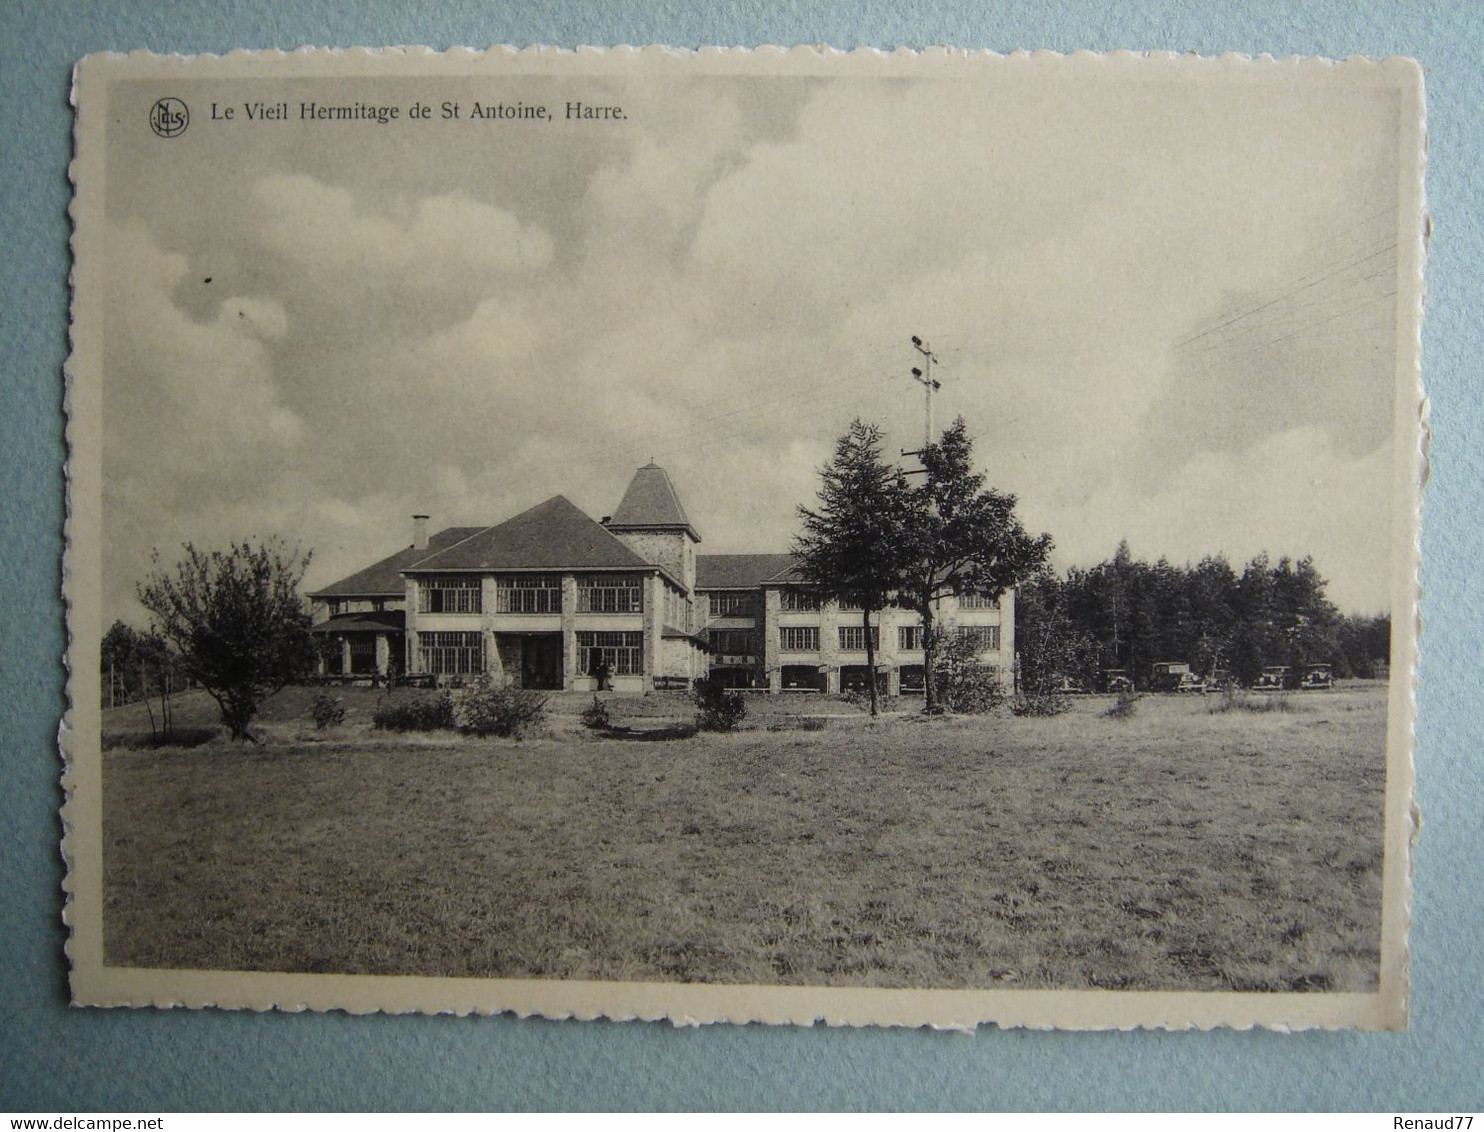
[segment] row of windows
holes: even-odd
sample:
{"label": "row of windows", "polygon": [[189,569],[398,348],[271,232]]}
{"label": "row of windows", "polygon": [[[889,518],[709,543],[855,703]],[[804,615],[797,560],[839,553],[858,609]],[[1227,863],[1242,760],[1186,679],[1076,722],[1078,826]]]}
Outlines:
{"label": "row of windows", "polygon": [[[496,613],[561,613],[562,589],[560,576],[525,575],[496,577]],[[626,613],[643,611],[643,583],[640,577],[579,577],[577,589],[578,613]],[[481,578],[469,575],[431,576],[419,586],[418,612],[425,613],[479,614],[483,611]]]}
{"label": "row of windows", "polygon": [[[420,632],[416,635],[420,671],[438,675],[461,676],[481,674],[486,668],[484,637],[480,632],[446,632]],[[606,632],[579,631],[576,635],[579,671],[589,673],[596,671],[600,659],[606,661],[609,673],[619,675],[642,674],[643,633],[638,631]],[[352,661],[357,659],[353,650]]]}
{"label": "row of windows", "polygon": [[747,614],[752,612],[752,594],[744,592],[714,592],[709,595],[709,606],[711,617],[717,617],[736,614]]}
{"label": "row of windows", "polygon": [[[553,575],[521,575],[496,577],[496,613],[559,613],[561,609],[561,578]],[[418,612],[425,613],[482,613],[482,580],[476,575],[446,575],[430,577],[419,586]],[[643,611],[643,582],[639,577],[594,577],[578,578],[578,611],[586,613],[627,613]],[[711,593],[708,598],[712,617],[751,611],[750,593]],[[818,611],[821,607],[820,595],[806,590],[786,589],[780,595],[781,610],[792,612]],[[961,595],[957,599],[959,609],[996,609],[999,605],[998,599],[981,595]],[[860,611],[860,605],[842,602],[841,610]],[[332,602],[331,613],[342,612],[341,603]],[[673,613],[678,616],[678,603]]]}
{"label": "row of windows", "polygon": [[[784,611],[817,611],[822,607],[822,601],[818,594],[807,590],[785,589],[780,593],[780,608]],[[956,597],[957,607],[961,609],[999,609],[999,598],[979,594],[964,594]],[[860,611],[862,607],[858,603],[840,602],[839,609],[846,611]],[[714,615],[717,609],[716,602],[719,595],[712,595],[712,609]],[[740,597],[741,595],[727,595]]]}
{"label": "row of windows", "polygon": [[[819,650],[819,628],[812,626],[800,627],[786,626],[780,628],[780,649],[785,652],[814,652]],[[999,626],[961,626],[954,629],[956,634],[974,641],[982,652],[999,650]],[[839,649],[843,651],[863,651],[866,647],[865,626],[841,626],[837,628]],[[897,631],[897,650],[902,651],[922,651],[924,642],[922,626],[898,626]],[[879,648],[879,627],[871,626],[872,648]],[[746,651],[739,649],[723,651]]]}

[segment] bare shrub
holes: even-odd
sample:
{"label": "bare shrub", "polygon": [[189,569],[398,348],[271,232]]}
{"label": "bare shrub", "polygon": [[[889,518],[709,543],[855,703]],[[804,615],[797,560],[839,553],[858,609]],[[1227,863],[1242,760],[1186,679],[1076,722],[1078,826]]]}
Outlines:
{"label": "bare shrub", "polygon": [[585,727],[597,731],[606,731],[612,727],[612,720],[606,703],[594,695],[592,702],[580,715],[580,720]]}
{"label": "bare shrub", "polygon": [[343,698],[322,692],[315,696],[312,707],[312,715],[317,731],[339,726],[344,722],[346,711]]}
{"label": "bare shrub", "polygon": [[1141,697],[1137,692],[1131,689],[1124,689],[1118,693],[1115,703],[1104,713],[1105,717],[1115,719],[1127,719],[1136,715],[1138,702]]}
{"label": "bare shrub", "polygon": [[496,687],[487,674],[482,676],[465,692],[459,705],[465,730],[479,736],[496,736],[520,739],[540,726],[547,714],[548,697],[533,691],[509,687]]}

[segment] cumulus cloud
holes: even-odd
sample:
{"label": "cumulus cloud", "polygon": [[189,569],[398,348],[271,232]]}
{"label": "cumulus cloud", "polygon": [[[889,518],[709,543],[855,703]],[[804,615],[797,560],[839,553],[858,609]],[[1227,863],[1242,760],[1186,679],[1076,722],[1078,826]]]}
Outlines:
{"label": "cumulus cloud", "polygon": [[[951,83],[658,83],[623,94],[630,121],[598,134],[550,130],[506,153],[500,133],[458,153],[458,184],[413,140],[392,177],[380,156],[340,152],[332,168],[291,147],[266,151],[250,189],[232,166],[193,169],[203,193],[241,194],[244,204],[209,227],[182,228],[148,192],[127,197],[138,218],[120,216],[109,368],[110,541],[133,546],[272,528],[317,548],[312,583],[323,584],[406,542],[407,515],[431,510],[437,524],[493,522],[559,491],[597,516],[613,509],[633,468],[654,456],[669,468],[710,550],[783,549],[835,437],[856,414],[885,425],[892,448],[921,442],[922,402],[908,335],[928,337],[941,358],[938,425],[965,414],[992,481],[1021,495],[1028,520],[1056,535],[1065,561],[1096,561],[1125,536],[1145,555],[1315,553],[1342,603],[1384,606],[1385,534],[1372,519],[1389,482],[1390,376],[1382,259],[1375,281],[1336,292],[1304,283],[1374,246],[1390,220],[1386,115],[1338,98],[1157,91],[1052,80],[971,106]],[[244,298],[209,299],[196,281],[220,262]],[[1189,339],[1294,287],[1291,300],[1189,345]]]}

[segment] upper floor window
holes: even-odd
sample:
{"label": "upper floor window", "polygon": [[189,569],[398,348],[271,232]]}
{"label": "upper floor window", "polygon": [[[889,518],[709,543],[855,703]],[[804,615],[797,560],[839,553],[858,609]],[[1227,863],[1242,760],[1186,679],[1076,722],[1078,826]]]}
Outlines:
{"label": "upper floor window", "polygon": [[[866,628],[862,626],[838,626],[839,648],[843,651],[862,651],[866,649]],[[870,626],[870,640],[872,649],[879,648],[879,626]]]}
{"label": "upper floor window", "polygon": [[781,591],[780,608],[785,611],[818,611],[821,607],[821,602],[818,594],[808,590],[792,589],[785,589]]}
{"label": "upper floor window", "polygon": [[898,651],[922,651],[924,646],[923,626],[919,625],[898,627]]}
{"label": "upper floor window", "polygon": [[954,631],[959,638],[972,641],[978,648],[980,652],[998,651],[1000,647],[1000,626],[957,626]]}
{"label": "upper floor window", "polygon": [[418,612],[423,613],[478,613],[482,611],[481,580],[478,576],[464,575],[435,575],[422,580],[419,586]]}
{"label": "upper floor window", "polygon": [[599,575],[578,578],[578,611],[584,613],[627,613],[643,611],[643,587],[641,578],[632,576],[607,576]]}
{"label": "upper floor window", "polygon": [[963,610],[980,609],[999,609],[999,598],[981,594],[962,594],[957,597],[958,607]]}
{"label": "upper floor window", "polygon": [[747,655],[752,653],[753,635],[751,630],[710,630],[709,640],[713,652],[730,655]]}
{"label": "upper floor window", "polygon": [[711,616],[716,617],[737,614],[748,614],[751,610],[750,595],[744,592],[713,592],[709,595],[709,607]]}
{"label": "upper floor window", "polygon": [[498,577],[496,583],[497,613],[561,613],[561,578],[554,575],[517,575]]}
{"label": "upper floor window", "polygon": [[819,630],[817,626],[785,626],[780,628],[780,645],[782,651],[815,652],[819,651]]}
{"label": "upper floor window", "polygon": [[855,612],[859,612],[863,610],[863,606],[857,602],[846,600],[842,600],[839,604],[839,609],[843,611]]}

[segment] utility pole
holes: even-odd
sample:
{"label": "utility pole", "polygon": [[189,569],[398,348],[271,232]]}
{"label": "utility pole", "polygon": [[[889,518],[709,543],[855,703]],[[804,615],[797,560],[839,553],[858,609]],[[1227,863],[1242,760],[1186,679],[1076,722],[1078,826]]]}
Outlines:
{"label": "utility pole", "polygon": [[940,388],[940,383],[932,377],[932,366],[937,360],[930,347],[915,335],[910,339],[914,349],[923,356],[923,368],[913,367],[911,371],[913,378],[923,385],[925,390],[925,422],[924,447],[932,446],[933,440],[933,393]]}

